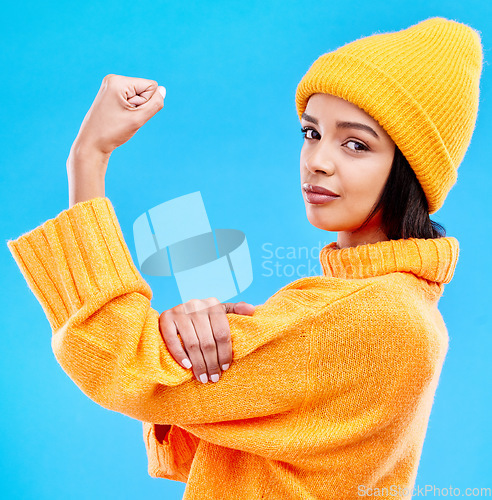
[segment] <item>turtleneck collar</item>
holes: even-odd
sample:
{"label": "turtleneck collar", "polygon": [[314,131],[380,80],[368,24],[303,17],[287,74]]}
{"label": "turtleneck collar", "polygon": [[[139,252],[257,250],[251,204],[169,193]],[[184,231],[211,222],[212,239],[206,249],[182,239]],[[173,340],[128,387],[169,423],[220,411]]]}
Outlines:
{"label": "turtleneck collar", "polygon": [[357,279],[375,277],[394,272],[408,272],[425,279],[439,283],[449,283],[452,279],[459,255],[459,241],[452,236],[432,239],[421,239],[413,238],[383,241],[339,249],[336,242],[332,242],[321,249],[319,257],[324,276],[351,279]]}

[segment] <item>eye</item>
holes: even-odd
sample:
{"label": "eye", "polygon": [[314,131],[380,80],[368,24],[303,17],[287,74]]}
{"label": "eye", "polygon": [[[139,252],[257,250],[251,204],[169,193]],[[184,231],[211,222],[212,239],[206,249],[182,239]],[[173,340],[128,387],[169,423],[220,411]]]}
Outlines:
{"label": "eye", "polygon": [[[353,143],[360,149],[357,149],[349,147],[349,148],[352,152],[359,153],[366,151],[369,151],[369,148],[361,142],[353,140],[349,140],[344,144]],[[314,133],[319,135],[316,130],[310,127],[303,127],[302,126],[301,131],[304,135],[304,139],[311,140],[315,139],[313,138],[315,137],[308,137],[307,134],[310,131],[314,132]]]}
{"label": "eye", "polygon": [[353,143],[356,145],[361,147],[363,149],[353,149],[349,147],[350,150],[357,153],[370,150],[369,149],[369,148],[360,142],[353,140],[349,140],[344,144]]}
{"label": "eye", "polygon": [[304,135],[304,139],[313,139],[313,137],[307,137],[307,132],[310,131],[317,133],[313,128],[307,127],[303,127],[302,126],[301,131]]}

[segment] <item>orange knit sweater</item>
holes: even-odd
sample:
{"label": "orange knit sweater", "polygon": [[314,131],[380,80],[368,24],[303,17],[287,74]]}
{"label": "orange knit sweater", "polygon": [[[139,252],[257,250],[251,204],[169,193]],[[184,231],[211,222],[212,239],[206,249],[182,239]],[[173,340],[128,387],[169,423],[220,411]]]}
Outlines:
{"label": "orange knit sweater", "polygon": [[142,421],[150,476],[186,482],[184,500],[232,500],[357,499],[364,495],[406,498],[404,489],[414,485],[435,391],[448,345],[448,332],[437,305],[445,284],[452,279],[460,248],[455,238],[393,240],[339,249],[332,242],[319,253],[324,275],[301,278],[281,288],[250,316],[228,314],[233,346],[233,363],[217,383],[202,384],[172,358],[158,330],[159,312],[151,308],[152,291],[134,265],[110,200],[102,197],[81,202],[7,244],[33,293],[41,304],[52,329],[52,347],[59,364],[85,394],[100,405]]}

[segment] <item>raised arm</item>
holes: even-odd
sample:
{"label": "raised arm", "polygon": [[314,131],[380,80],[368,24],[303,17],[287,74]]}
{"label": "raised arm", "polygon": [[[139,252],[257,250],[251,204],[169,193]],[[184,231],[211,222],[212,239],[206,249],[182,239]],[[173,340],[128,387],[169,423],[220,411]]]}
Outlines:
{"label": "raised arm", "polygon": [[111,74],[104,78],[98,93],[83,121],[78,134],[71,148],[67,164],[67,171],[69,187],[69,207],[86,200],[105,196],[105,177],[110,156],[115,149],[130,139],[137,131],[141,127],[164,106],[165,88],[158,85],[156,81]]}

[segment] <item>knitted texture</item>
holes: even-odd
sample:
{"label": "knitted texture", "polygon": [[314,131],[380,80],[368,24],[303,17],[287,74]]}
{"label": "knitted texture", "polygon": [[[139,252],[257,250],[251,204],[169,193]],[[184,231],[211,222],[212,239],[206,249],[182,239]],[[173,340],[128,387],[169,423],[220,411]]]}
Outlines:
{"label": "knitted texture", "polygon": [[141,421],[150,476],[187,482],[184,500],[289,500],[309,498],[343,500],[358,499],[361,491],[376,496],[385,488],[402,493],[414,485],[432,404],[448,345],[448,331],[436,306],[445,286],[452,278],[460,250],[456,238],[390,240],[338,250],[332,242],[319,253],[324,275],[300,278],[280,289],[254,311],[253,316],[228,314],[233,350],[233,362],[217,383],[203,384],[195,379],[191,370],[183,369],[170,354],[159,331],[159,312],[151,307],[152,291],[134,265],[109,198],[95,198],[77,204],[7,244],[28,285],[40,303],[51,327],[53,352],[61,367],[86,395],[101,406]]}
{"label": "knitted texture", "polygon": [[431,215],[441,207],[448,193],[457,180],[457,172],[471,140],[478,112],[479,88],[483,54],[479,32],[464,24],[435,16],[398,32],[377,34],[354,41],[321,56],[314,62],[297,86],[295,100],[299,120],[305,110],[310,96],[316,93],[328,93],[349,101],[368,113],[382,126],[407,159],[424,191]]}

